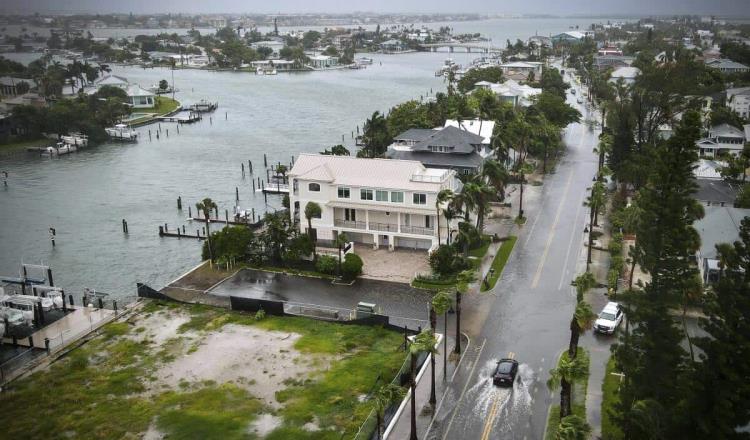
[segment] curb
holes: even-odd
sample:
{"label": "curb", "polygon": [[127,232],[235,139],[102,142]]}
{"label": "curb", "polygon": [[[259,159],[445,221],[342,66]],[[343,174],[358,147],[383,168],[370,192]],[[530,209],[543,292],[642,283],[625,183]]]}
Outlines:
{"label": "curb", "polygon": [[[466,348],[463,352],[450,379],[450,383],[453,383],[456,375],[460,368],[462,362],[468,350],[471,346],[471,338],[467,334],[462,332],[462,336],[465,336],[467,340]],[[437,406],[433,412],[433,416],[427,428],[426,433],[430,432],[437,415],[442,407],[445,398],[449,389],[450,388],[446,387],[439,401]]]}

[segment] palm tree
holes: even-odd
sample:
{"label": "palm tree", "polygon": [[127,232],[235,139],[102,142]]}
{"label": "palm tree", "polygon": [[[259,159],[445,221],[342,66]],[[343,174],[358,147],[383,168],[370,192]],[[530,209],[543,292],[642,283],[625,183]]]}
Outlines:
{"label": "palm tree", "polygon": [[432,328],[423,330],[421,333],[416,336],[416,340],[422,347],[424,352],[428,353],[430,355],[431,365],[431,394],[429,402],[434,409],[436,403],[435,388],[435,356],[439,353],[436,346],[437,342],[433,326]]}
{"label": "palm tree", "polygon": [[[447,348],[447,313],[453,303],[447,291],[438,291],[433,297],[431,303],[432,309],[436,315],[442,314],[444,317],[444,345],[443,368],[443,381],[446,381],[447,361],[447,355],[448,357]],[[434,389],[434,379],[433,381],[433,391]]]}
{"label": "palm tree", "polygon": [[443,216],[445,217],[447,226],[447,236],[446,243],[450,245],[451,239],[451,232],[450,227],[451,221],[457,217],[460,213],[452,202],[449,202],[446,206],[443,212]]}
{"label": "palm tree", "polygon": [[598,153],[599,157],[598,164],[598,171],[600,174],[605,163],[605,156],[611,153],[612,149],[613,142],[613,138],[610,134],[602,133],[599,138],[598,146],[594,150],[595,153]]}
{"label": "palm tree", "polygon": [[570,415],[560,420],[555,437],[556,440],[587,440],[591,431],[591,428],[583,417],[575,415]]}
{"label": "palm tree", "polygon": [[586,377],[588,368],[581,358],[569,359],[565,352],[560,359],[557,368],[550,370],[550,377],[547,382],[547,385],[550,390],[554,390],[560,387],[561,391],[560,418],[561,420],[572,414],[571,406],[572,390],[572,385],[575,381]]}
{"label": "palm tree", "polygon": [[308,224],[307,234],[313,241],[313,256],[315,261],[317,258],[316,250],[317,240],[317,234],[313,234],[313,229],[311,223],[312,218],[318,218],[321,216],[322,212],[320,205],[313,201],[309,201],[305,206],[304,214],[307,220]]}
{"label": "palm tree", "polygon": [[[453,197],[453,191],[449,189],[442,189],[438,194],[436,200],[436,208],[437,214],[436,216],[437,228],[438,244],[440,244],[440,224],[441,210],[441,206],[446,204],[450,202]],[[448,237],[450,234],[450,222],[448,222],[447,227],[447,231]]]}
{"label": "palm tree", "polygon": [[[623,229],[627,232],[635,233],[635,232],[639,226],[639,222],[643,212],[643,210],[639,207],[637,198],[621,212],[623,213],[622,218]],[[638,250],[639,244],[637,234],[634,245],[630,247],[629,253],[631,268],[630,266],[629,284],[629,288],[632,289],[632,286],[635,266],[637,261]]]}
{"label": "palm tree", "polygon": [[213,202],[211,198],[205,198],[200,202],[196,203],[196,207],[198,211],[203,213],[206,223],[206,235],[209,252],[210,259],[213,260],[212,246],[211,244],[210,221],[210,217],[211,211],[217,209],[217,206],[215,202]]}
{"label": "palm tree", "polygon": [[578,276],[573,282],[573,284],[576,288],[577,294],[577,302],[583,301],[583,296],[587,291],[596,286],[597,283],[592,273],[588,271]]}
{"label": "palm tree", "polygon": [[416,429],[416,363],[417,357],[421,352],[426,351],[425,342],[423,338],[418,337],[427,330],[426,328],[422,333],[414,337],[409,347],[410,365],[410,382],[411,396],[410,401],[411,405],[411,419],[410,440],[418,440]]}
{"label": "palm tree", "polygon": [[494,189],[499,200],[503,201],[505,196],[504,192],[508,179],[508,173],[504,166],[500,162],[490,159],[489,159],[484,162],[482,169],[482,175]]}
{"label": "palm tree", "polygon": [[341,276],[341,270],[342,256],[341,258],[342,248],[349,242],[348,238],[344,232],[341,232],[336,235],[335,244],[338,249],[338,275]]}
{"label": "palm tree", "polygon": [[476,278],[473,270],[464,270],[458,274],[456,288],[456,343],[454,353],[460,354],[461,350],[461,346],[460,342],[461,338],[460,326],[461,314],[461,304],[462,294],[467,292],[471,283],[475,281]]}
{"label": "palm tree", "polygon": [[598,213],[602,208],[605,202],[606,194],[603,182],[598,181],[594,183],[591,189],[591,193],[584,202],[584,206],[590,207],[589,236],[587,254],[587,271],[592,260],[591,258],[593,242],[593,227],[597,225]]}
{"label": "palm tree", "polygon": [[381,440],[382,423],[385,410],[394,402],[403,398],[405,391],[402,387],[392,383],[388,383],[377,389],[373,397],[373,403],[375,407],[377,423],[377,438]]}
{"label": "palm tree", "polygon": [[518,153],[518,157],[514,167],[516,172],[519,177],[520,192],[519,197],[519,212],[518,217],[523,219],[523,190],[525,179],[525,174],[526,170],[524,166],[529,144],[534,131],[532,126],[523,115],[523,113],[518,113],[516,118],[507,125],[506,130],[506,135],[515,147]]}
{"label": "palm tree", "polygon": [[570,324],[571,335],[569,343],[568,356],[569,359],[574,359],[577,355],[578,342],[581,334],[585,330],[590,329],[596,317],[592,310],[590,305],[585,301],[578,301]]}
{"label": "palm tree", "polygon": [[470,223],[465,221],[461,221],[458,225],[458,239],[461,244],[462,249],[464,257],[468,257],[469,247],[471,241],[477,234],[477,228]]}

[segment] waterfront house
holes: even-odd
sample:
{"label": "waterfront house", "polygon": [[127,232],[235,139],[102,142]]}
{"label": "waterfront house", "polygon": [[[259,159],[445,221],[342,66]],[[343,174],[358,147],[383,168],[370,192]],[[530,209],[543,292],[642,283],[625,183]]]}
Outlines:
{"label": "waterfront house", "polygon": [[697,141],[696,144],[699,149],[699,154],[705,157],[714,158],[725,154],[729,154],[736,156],[742,152],[746,140],[744,131],[725,123],[710,128],[707,137]]}
{"label": "waterfront house", "polygon": [[726,101],[727,107],[744,119],[750,118],[750,87],[742,87],[738,88],[726,89]]}
{"label": "waterfront house", "polygon": [[332,68],[338,66],[338,57],[329,56],[325,55],[317,55],[309,57],[309,66],[315,69],[323,69]]}
{"label": "waterfront house", "polygon": [[582,40],[587,36],[583,32],[577,31],[568,31],[562,33],[551,36],[550,39],[553,44],[562,43],[572,43],[577,42]]}
{"label": "waterfront house", "polygon": [[269,58],[278,58],[281,51],[285,45],[284,41],[268,40],[261,41],[255,42],[250,45],[253,49],[258,49],[263,47],[273,50]]}
{"label": "waterfront house", "polygon": [[440,227],[440,242],[445,242],[451,228],[436,209],[437,194],[444,189],[456,190],[457,180],[452,170],[429,169],[417,161],[357,158],[348,156],[301,154],[288,174],[292,190],[290,194],[290,215],[301,231],[307,231],[307,222],[303,212],[308,202],[316,202],[321,208],[321,217],[312,219],[312,234],[321,242],[333,242],[340,233],[345,233],[349,240],[378,248],[382,246],[388,249],[405,248],[430,250],[438,247],[438,227]]}
{"label": "waterfront house", "polygon": [[514,107],[519,106],[527,106],[531,104],[533,97],[542,93],[542,89],[520,84],[520,83],[511,79],[509,79],[502,83],[494,83],[482,81],[475,84],[476,88],[484,89],[493,91],[502,101],[512,104]]}
{"label": "waterfront house", "polygon": [[637,77],[640,73],[640,69],[633,67],[627,66],[629,67],[619,67],[612,72],[609,82],[616,83],[621,78],[626,85],[632,85]]}
{"label": "waterfront house", "polygon": [[615,69],[621,67],[628,67],[635,61],[635,57],[630,56],[618,55],[599,55],[594,57],[594,66],[598,68],[600,71],[606,69],[611,68]]}
{"label": "waterfront house", "polygon": [[142,88],[139,85],[135,84],[134,85],[130,85],[126,88],[126,92],[128,96],[129,102],[133,108],[150,108],[155,106],[155,94],[149,91]]}
{"label": "waterfront house", "polygon": [[460,128],[455,124],[436,129],[410,129],[396,136],[386,154],[386,158],[404,160],[415,160],[421,162],[426,168],[451,169],[462,174],[476,173],[480,170],[485,159],[489,154],[488,144],[482,136]]}
{"label": "waterfront house", "polygon": [[25,78],[21,78],[8,76],[0,77],[0,96],[6,96],[13,97],[19,95],[17,86],[21,83],[25,83],[28,85],[28,89],[35,88],[36,84],[34,80]]}
{"label": "waterfront house", "polygon": [[381,49],[384,53],[392,53],[401,52],[407,49],[406,45],[402,41],[394,39],[390,39],[379,44]]}
{"label": "waterfront house", "polygon": [[503,73],[507,75],[516,73],[522,75],[524,79],[528,78],[529,74],[533,73],[535,79],[540,80],[542,73],[542,62],[515,61],[517,62],[512,62],[504,63],[499,66]]}
{"label": "waterfront house", "polygon": [[120,88],[124,90],[130,85],[126,78],[120,76],[114,75],[106,75],[94,81],[94,87],[97,89],[104,86],[111,86]]}
{"label": "waterfront house", "polygon": [[260,68],[266,70],[275,69],[278,71],[289,71],[299,69],[300,65],[298,61],[291,60],[276,59],[272,60],[265,60],[253,61],[250,63],[253,69]]}
{"label": "waterfront house", "polygon": [[705,285],[713,284],[719,280],[720,272],[718,253],[715,245],[722,243],[732,243],[739,240],[739,229],[741,222],[745,217],[750,216],[750,209],[744,209],[725,206],[713,206],[705,208],[705,214],[703,218],[696,221],[693,225],[700,237],[700,246],[695,256],[701,277]]}
{"label": "waterfront house", "polygon": [[710,59],[704,63],[709,67],[717,69],[724,73],[741,73],[748,72],[750,69],[749,67],[737,62],[733,61],[729,59]]}

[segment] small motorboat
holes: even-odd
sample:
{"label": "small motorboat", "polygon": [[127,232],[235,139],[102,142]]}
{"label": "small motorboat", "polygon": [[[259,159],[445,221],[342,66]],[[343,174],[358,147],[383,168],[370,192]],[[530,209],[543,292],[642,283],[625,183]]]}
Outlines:
{"label": "small motorboat", "polygon": [[105,130],[108,135],[114,140],[134,142],[137,141],[138,136],[138,132],[130,128],[124,124],[118,124],[113,127],[106,128]]}

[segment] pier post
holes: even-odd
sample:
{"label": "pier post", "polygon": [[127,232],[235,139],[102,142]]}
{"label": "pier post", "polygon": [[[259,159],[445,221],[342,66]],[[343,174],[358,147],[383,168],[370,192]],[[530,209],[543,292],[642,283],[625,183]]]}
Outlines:
{"label": "pier post", "polygon": [[236,201],[239,201],[239,191],[237,186],[236,189]]}
{"label": "pier post", "polygon": [[212,124],[212,117],[209,118],[210,124],[211,126]]}
{"label": "pier post", "polygon": [[37,304],[33,304],[33,317],[32,322],[35,327],[38,327],[40,324],[38,307]]}
{"label": "pier post", "polygon": [[205,225],[203,228],[202,226],[202,230],[204,237],[206,234],[206,230]]}
{"label": "pier post", "polygon": [[98,300],[99,309],[103,309],[104,308],[103,299],[104,298],[99,297]]}
{"label": "pier post", "polygon": [[182,225],[182,233],[185,234],[185,225]]}
{"label": "pier post", "polygon": [[265,180],[270,181],[270,179],[269,175],[270,171],[268,167],[267,169],[266,167],[267,179]]}
{"label": "pier post", "polygon": [[63,312],[66,313],[67,313],[67,303],[64,292],[65,291],[61,291],[61,295]]}
{"label": "pier post", "polygon": [[264,197],[264,202],[267,206],[268,201],[267,203],[267,192],[263,191]]}
{"label": "pier post", "polygon": [[345,136],[346,135],[342,134],[342,145],[345,141]]}
{"label": "pier post", "polygon": [[152,141],[152,136],[150,128],[149,131],[149,141]]}
{"label": "pier post", "polygon": [[188,207],[189,211],[189,218],[193,219],[192,218],[192,211],[191,206]]}
{"label": "pier post", "polygon": [[82,298],[82,305],[83,307],[87,307],[87,299],[88,299],[86,294],[84,294]]}
{"label": "pier post", "polygon": [[69,298],[69,304],[72,306],[74,306],[74,299],[72,294],[70,294],[68,300]]}
{"label": "pier post", "polygon": [[354,139],[354,133],[352,130],[351,134],[351,138]]}
{"label": "pier post", "polygon": [[253,170],[252,163],[249,159],[248,162],[248,166],[249,174],[253,174]]}
{"label": "pier post", "polygon": [[48,356],[50,353],[50,341],[48,337],[45,337],[44,339],[45,349]]}
{"label": "pier post", "polygon": [[179,128],[179,123],[176,127],[176,128],[178,135],[180,131]]}
{"label": "pier post", "polygon": [[259,188],[261,188],[261,180],[259,176],[257,179],[258,184],[257,182],[258,189]]}
{"label": "pier post", "polygon": [[214,212],[215,210],[215,218],[218,218],[218,207],[215,207]]}
{"label": "pier post", "polygon": [[228,120],[228,112],[225,112],[225,120]]}
{"label": "pier post", "polygon": [[254,194],[256,190],[255,184],[255,180],[252,180],[252,184],[253,192]]}
{"label": "pier post", "polygon": [[167,128],[166,131],[166,136],[169,137],[169,132]]}
{"label": "pier post", "polygon": [[14,347],[16,347],[18,346],[18,342],[17,337],[14,333],[12,336],[12,343]]}
{"label": "pier post", "polygon": [[52,273],[51,267],[50,269],[48,266],[47,270],[47,274],[48,284],[53,287],[54,287],[54,283]]}
{"label": "pier post", "polygon": [[245,170],[244,163],[242,163],[241,166],[242,172],[242,176],[245,177]]}
{"label": "pier post", "polygon": [[30,348],[34,347],[33,337],[31,334],[29,337],[28,335],[28,340],[29,346]]}
{"label": "pier post", "polygon": [[225,209],[225,221],[227,225],[229,225],[228,214],[228,209]]}
{"label": "pier post", "polygon": [[128,230],[127,221],[124,219],[122,219],[122,226],[123,232],[124,234],[128,234]]}
{"label": "pier post", "polygon": [[177,231],[178,238],[180,238],[181,232],[180,228],[178,226]]}
{"label": "pier post", "polygon": [[162,226],[159,226],[159,235],[161,238],[164,234],[164,231]]}
{"label": "pier post", "polygon": [[168,232],[168,225],[166,222],[164,225],[164,232]]}
{"label": "pier post", "polygon": [[267,167],[267,157],[265,152],[263,156],[264,158],[264,167]]}
{"label": "pier post", "polygon": [[113,308],[115,312],[116,313],[117,313],[118,309],[116,300],[113,300]]}
{"label": "pier post", "polygon": [[178,210],[182,210],[182,203],[181,196],[178,196],[177,201],[177,208]]}
{"label": "pier post", "polygon": [[157,140],[159,140],[160,136],[160,132],[158,131],[157,130],[156,135]]}
{"label": "pier post", "polygon": [[53,247],[55,247],[56,243],[55,242],[56,231],[54,227],[50,227],[49,230],[51,242]]}
{"label": "pier post", "polygon": [[199,239],[200,237],[200,229],[197,229],[196,231],[196,235]]}
{"label": "pier post", "polygon": [[253,208],[251,209],[252,213],[252,220],[254,224],[255,222],[255,209]]}

